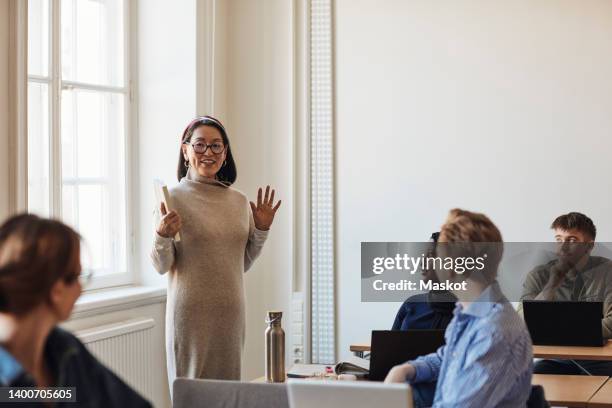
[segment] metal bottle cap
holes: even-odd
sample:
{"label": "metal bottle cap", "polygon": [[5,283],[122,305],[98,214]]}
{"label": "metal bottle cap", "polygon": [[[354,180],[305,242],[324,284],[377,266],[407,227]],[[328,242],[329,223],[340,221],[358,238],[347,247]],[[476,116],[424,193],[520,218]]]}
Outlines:
{"label": "metal bottle cap", "polygon": [[284,314],[280,311],[268,311],[267,314],[266,323],[272,323],[278,321],[282,318],[282,314]]}

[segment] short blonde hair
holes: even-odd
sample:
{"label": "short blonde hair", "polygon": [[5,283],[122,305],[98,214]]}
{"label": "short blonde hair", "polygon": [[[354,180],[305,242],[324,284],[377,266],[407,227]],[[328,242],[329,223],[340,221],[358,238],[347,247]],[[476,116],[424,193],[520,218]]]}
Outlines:
{"label": "short blonde hair", "polygon": [[440,235],[446,237],[445,242],[502,242],[502,237],[499,230],[487,216],[481,213],[476,213],[461,209],[456,208],[451,210],[444,225],[442,226]]}
{"label": "short blonde hair", "polygon": [[[489,281],[495,280],[497,275],[497,270],[503,254],[503,243],[502,236],[499,230],[495,225],[486,215],[461,209],[455,208],[450,211],[446,221],[441,227],[440,236],[440,242],[445,243],[458,243],[461,245],[452,245],[453,249],[459,250],[461,254],[473,257],[485,256],[487,258],[486,267],[480,276],[482,280]],[[483,243],[479,244],[474,245],[474,243]],[[471,277],[478,278],[476,275]]]}

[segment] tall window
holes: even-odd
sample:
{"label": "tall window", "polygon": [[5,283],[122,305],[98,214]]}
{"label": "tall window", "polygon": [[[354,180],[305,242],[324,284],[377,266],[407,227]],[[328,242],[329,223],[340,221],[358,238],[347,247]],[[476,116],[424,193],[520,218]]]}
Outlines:
{"label": "tall window", "polygon": [[127,197],[128,128],[130,107],[128,45],[128,3],[123,0],[28,0],[28,205],[30,212],[62,219],[81,233],[85,241],[83,264],[94,273],[93,287],[118,285],[129,282],[127,254],[127,237],[129,233]]}

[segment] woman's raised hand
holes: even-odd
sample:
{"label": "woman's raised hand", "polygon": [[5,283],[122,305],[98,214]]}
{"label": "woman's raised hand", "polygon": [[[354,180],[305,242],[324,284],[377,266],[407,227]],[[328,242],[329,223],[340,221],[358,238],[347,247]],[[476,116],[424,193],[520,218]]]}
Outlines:
{"label": "woman's raised hand", "polygon": [[176,211],[172,210],[168,212],[163,202],[160,207],[160,212],[162,216],[160,220],[159,224],[157,228],[157,233],[161,236],[165,238],[172,238],[179,232],[182,227],[182,222],[181,218]]}
{"label": "woman's raised hand", "polygon": [[274,203],[275,190],[273,189],[270,195],[270,186],[268,185],[265,191],[265,195],[262,200],[262,188],[258,189],[257,205],[251,201],[250,203],[256,228],[260,230],[269,230],[273,222],[276,212],[282,203],[280,199],[275,206]]}

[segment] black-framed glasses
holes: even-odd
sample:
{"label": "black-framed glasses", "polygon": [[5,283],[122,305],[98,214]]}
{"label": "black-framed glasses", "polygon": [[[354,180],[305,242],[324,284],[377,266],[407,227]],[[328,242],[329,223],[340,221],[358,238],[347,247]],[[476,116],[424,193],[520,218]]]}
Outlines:
{"label": "black-framed glasses", "polygon": [[222,153],[225,149],[225,145],[220,142],[215,142],[211,144],[207,144],[203,142],[197,141],[199,142],[192,143],[188,142],[184,142],[184,144],[191,145],[194,150],[196,154],[205,154],[209,147],[213,154],[218,154]]}

